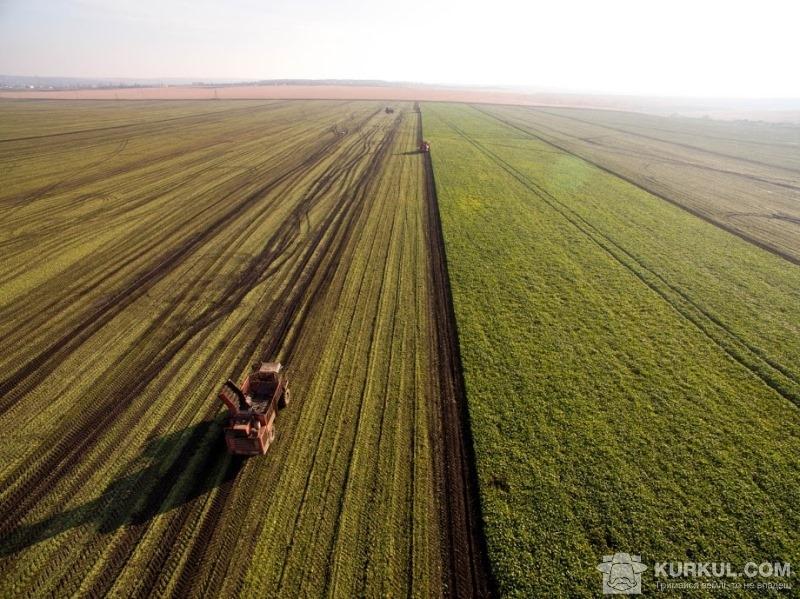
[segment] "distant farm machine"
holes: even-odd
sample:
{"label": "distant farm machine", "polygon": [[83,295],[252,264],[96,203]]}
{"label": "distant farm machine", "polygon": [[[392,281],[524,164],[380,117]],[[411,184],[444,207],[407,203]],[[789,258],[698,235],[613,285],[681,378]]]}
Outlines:
{"label": "distant farm machine", "polygon": [[430,143],[424,140],[420,142],[419,147],[419,152],[424,153],[429,153],[430,151]]}
{"label": "distant farm machine", "polygon": [[394,108],[389,106],[388,105],[385,109],[385,113],[388,114],[393,114],[394,112]]}
{"label": "distant farm machine", "polygon": [[291,400],[288,380],[279,362],[264,362],[254,366],[253,372],[247,376],[239,388],[230,378],[223,385],[219,392],[219,398],[229,409],[224,425],[224,434],[227,447],[230,453],[240,455],[258,455],[265,454],[275,437],[274,422],[278,410],[287,406]]}

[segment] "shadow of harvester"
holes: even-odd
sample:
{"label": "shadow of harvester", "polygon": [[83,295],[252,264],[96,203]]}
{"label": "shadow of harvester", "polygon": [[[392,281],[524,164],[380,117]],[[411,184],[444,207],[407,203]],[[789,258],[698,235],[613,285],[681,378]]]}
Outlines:
{"label": "shadow of harvester", "polygon": [[0,539],[0,557],[5,557],[71,529],[93,523],[100,534],[107,534],[127,525],[144,525],[157,515],[182,506],[214,489],[234,482],[243,464],[243,458],[227,454],[222,438],[220,420],[202,422],[190,427],[150,440],[128,470],[132,472],[115,480],[94,500],[57,513],[40,521],[16,526]]}

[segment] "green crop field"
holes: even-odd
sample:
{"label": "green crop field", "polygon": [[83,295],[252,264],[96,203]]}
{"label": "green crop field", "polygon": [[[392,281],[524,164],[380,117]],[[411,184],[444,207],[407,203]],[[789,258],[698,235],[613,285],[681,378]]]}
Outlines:
{"label": "green crop field", "polygon": [[[470,591],[469,516],[461,454],[453,453],[461,433],[446,416],[456,402],[437,282],[443,268],[423,157],[417,153],[419,116],[411,104],[397,105],[394,115],[369,102],[5,102],[0,103],[0,333],[3,349],[0,361],[0,588],[4,596],[374,596],[436,596],[446,589]],[[277,439],[266,456],[247,460],[228,456],[221,436],[222,406],[215,395],[225,378],[241,379],[258,360],[281,360],[288,369],[294,399],[276,420]]]}
{"label": "green crop field", "polygon": [[[572,109],[436,104],[393,103],[393,113],[370,101],[0,101],[0,105],[0,536],[0,596],[353,597],[592,597],[601,594],[601,558],[620,551],[642,556],[645,592],[654,591],[656,561],[800,563],[800,197],[799,127],[732,123]],[[248,459],[227,454],[222,430],[225,411],[216,394],[225,379],[241,380],[259,361],[281,360],[291,381],[292,401],[276,418],[277,439],[266,455]],[[417,151],[424,132],[433,154]]]}
{"label": "green crop field", "polygon": [[[740,186],[741,176],[704,178],[705,196],[692,191],[702,176],[693,168],[675,167],[668,178],[652,164],[657,160],[625,146],[606,129],[597,150],[591,139],[577,140],[566,136],[594,135],[619,115],[583,114],[577,122],[573,112],[522,108],[427,104],[423,108],[424,135],[430,139],[456,319],[459,332],[489,557],[502,596],[591,597],[600,594],[601,575],[595,568],[603,556],[619,551],[642,555],[645,591],[654,591],[654,561],[727,561],[739,568],[748,561],[800,562],[800,267],[741,238],[752,235],[794,257],[799,250],[796,224],[787,221],[779,228],[746,228],[734,235],[678,207],[680,197],[658,197],[643,189],[646,184],[680,190],[711,215],[727,185]],[[683,130],[668,133],[676,141],[734,154],[710,134],[713,125],[678,121]],[[657,119],[630,116],[623,125],[638,134],[653,135],[636,123]],[[772,190],[785,175],[787,185],[796,185],[796,174],[774,175],[775,180],[753,188]],[[797,169],[797,154],[786,153],[779,169]],[[653,154],[663,150],[663,143],[637,137]],[[772,163],[774,156],[745,152],[749,159]],[[774,211],[790,194],[763,208]]]}
{"label": "green crop field", "polygon": [[800,265],[800,125],[741,122],[724,122],[676,117],[670,118],[612,111],[542,108],[494,107],[491,114],[514,129],[586,160],[749,241],[786,258]]}

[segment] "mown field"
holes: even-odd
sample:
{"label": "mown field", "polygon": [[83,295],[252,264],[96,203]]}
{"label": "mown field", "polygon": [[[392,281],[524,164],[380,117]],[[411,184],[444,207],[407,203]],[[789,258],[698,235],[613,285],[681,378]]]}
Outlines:
{"label": "mown field", "polygon": [[[797,154],[787,151],[782,161],[756,138],[749,150],[713,136],[711,123],[669,132],[640,128],[638,119],[525,108],[426,104],[423,108],[424,135],[430,139],[469,406],[489,555],[501,594],[519,597],[594,597],[600,593],[602,576],[595,568],[603,556],[622,551],[643,556],[645,592],[654,591],[654,561],[727,561],[739,568],[748,561],[800,562],[800,273],[800,267],[741,238],[750,236],[792,257],[800,250],[795,222],[761,228],[757,218],[722,222],[740,228],[735,236],[673,204],[691,200],[711,220],[728,218],[722,200],[729,189],[741,190],[731,204],[754,202],[753,211],[791,210]],[[747,177],[684,164],[709,158],[762,172],[763,182],[748,184]],[[652,185],[664,198],[642,189]]]}
{"label": "mown field", "polygon": [[518,132],[526,133],[569,153],[580,157],[757,245],[800,265],[800,125],[745,122],[726,122],[675,117],[669,118],[613,111],[545,108],[495,107],[486,110]]}
{"label": "mown field", "polygon": [[[454,419],[460,396],[442,280],[441,240],[418,143],[420,115],[407,103],[388,116],[376,102],[15,102],[0,102],[0,338],[0,590],[10,596],[396,596],[466,596],[486,588],[476,551],[463,431]],[[222,407],[215,395],[225,378],[239,379],[260,359],[280,359],[288,369],[294,401],[276,420],[277,440],[265,457],[245,460],[227,456],[221,434]]]}

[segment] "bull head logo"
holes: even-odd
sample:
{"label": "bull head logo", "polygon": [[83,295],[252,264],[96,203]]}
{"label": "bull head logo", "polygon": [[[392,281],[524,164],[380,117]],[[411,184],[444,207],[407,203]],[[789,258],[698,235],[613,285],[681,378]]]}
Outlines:
{"label": "bull head logo", "polygon": [[647,566],[641,563],[641,556],[633,555],[626,553],[616,553],[612,556],[603,556],[603,562],[596,567],[603,573],[603,594],[641,594],[641,573],[646,570]]}

